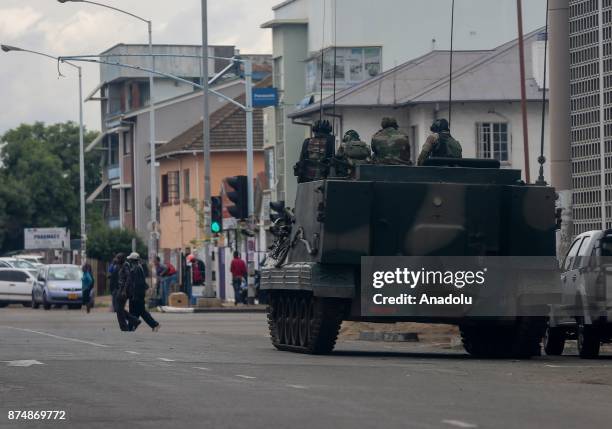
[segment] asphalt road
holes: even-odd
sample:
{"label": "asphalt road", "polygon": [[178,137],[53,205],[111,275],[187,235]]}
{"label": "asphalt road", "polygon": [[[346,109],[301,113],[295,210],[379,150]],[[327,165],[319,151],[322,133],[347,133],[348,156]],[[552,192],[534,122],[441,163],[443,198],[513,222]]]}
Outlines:
{"label": "asphalt road", "polygon": [[[86,428],[394,428],[609,428],[612,424],[612,355],[595,361],[583,361],[572,355],[556,358],[541,357],[528,361],[500,361],[471,359],[462,353],[425,344],[397,344],[342,341],[332,356],[311,356],[278,352],[270,346],[264,314],[239,314],[155,315],[163,325],[159,334],[142,327],[137,333],[120,333],[110,312],[98,312],[88,315],[75,311],[8,308],[0,310],[0,428],[63,427]],[[65,410],[66,421],[9,421],[9,410]]]}

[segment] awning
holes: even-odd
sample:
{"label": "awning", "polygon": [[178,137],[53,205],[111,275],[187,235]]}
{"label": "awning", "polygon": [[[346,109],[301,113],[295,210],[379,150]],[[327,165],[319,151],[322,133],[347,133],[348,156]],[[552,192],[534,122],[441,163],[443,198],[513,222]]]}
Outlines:
{"label": "awning", "polygon": [[87,203],[91,204],[92,203],[96,200],[98,196],[102,193],[107,186],[108,186],[109,182],[107,180],[102,182],[98,188],[87,198]]}
{"label": "awning", "polygon": [[107,131],[100,134],[89,144],[85,150],[85,152],[89,152],[95,148],[99,143],[101,143],[106,136],[109,135],[121,132],[129,131],[130,129],[129,127],[123,126],[119,126],[112,128],[107,130]]}

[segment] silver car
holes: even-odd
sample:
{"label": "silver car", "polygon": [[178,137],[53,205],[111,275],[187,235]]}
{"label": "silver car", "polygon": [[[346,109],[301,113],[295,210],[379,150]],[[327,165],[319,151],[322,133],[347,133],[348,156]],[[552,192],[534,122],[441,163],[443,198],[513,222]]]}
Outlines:
{"label": "silver car", "polygon": [[36,282],[32,290],[32,307],[36,309],[42,305],[45,310],[49,310],[54,304],[57,308],[66,305],[71,309],[80,309],[82,305],[82,272],[80,267],[75,265],[48,265],[39,268]]}

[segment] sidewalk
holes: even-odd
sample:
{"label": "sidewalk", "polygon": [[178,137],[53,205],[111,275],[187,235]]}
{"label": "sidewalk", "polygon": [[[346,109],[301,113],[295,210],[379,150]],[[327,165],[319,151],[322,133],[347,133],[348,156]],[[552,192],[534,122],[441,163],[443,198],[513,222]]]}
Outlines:
{"label": "sidewalk", "polygon": [[[265,305],[251,305],[247,306],[242,304],[237,306],[233,303],[223,303],[221,307],[215,307],[201,308],[193,307],[193,313],[265,313],[267,306]],[[96,302],[95,306],[98,308],[108,309],[111,305],[111,295],[106,295],[104,296],[96,296],[95,300]]]}

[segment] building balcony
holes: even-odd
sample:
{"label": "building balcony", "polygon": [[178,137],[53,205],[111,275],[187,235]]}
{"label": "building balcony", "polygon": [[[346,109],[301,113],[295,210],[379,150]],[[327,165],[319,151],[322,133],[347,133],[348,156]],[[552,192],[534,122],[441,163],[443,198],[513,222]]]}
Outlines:
{"label": "building balcony", "polygon": [[121,222],[119,217],[111,217],[107,218],[107,223],[110,228],[116,229],[121,228]]}
{"label": "building balcony", "polygon": [[111,165],[106,167],[107,179],[110,181],[119,180],[121,176],[121,172],[120,167],[117,163],[116,165]]}

